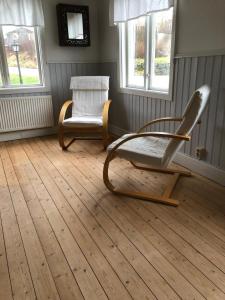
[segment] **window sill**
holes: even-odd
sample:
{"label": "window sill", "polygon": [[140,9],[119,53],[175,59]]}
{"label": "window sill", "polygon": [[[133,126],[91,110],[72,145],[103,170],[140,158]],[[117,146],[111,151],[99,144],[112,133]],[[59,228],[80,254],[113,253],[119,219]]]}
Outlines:
{"label": "window sill", "polygon": [[8,95],[17,94],[29,94],[45,92],[50,92],[50,88],[46,86],[37,86],[33,87],[24,87],[6,88],[0,88],[0,95],[1,95],[10,94]]}
{"label": "window sill", "polygon": [[128,88],[122,87],[124,88],[119,88],[119,92],[122,93],[130,94],[134,95],[147,97],[160,99],[163,100],[167,100],[171,101],[172,99],[172,95],[171,97],[170,93],[160,91],[156,91],[150,90],[148,91],[135,88]]}

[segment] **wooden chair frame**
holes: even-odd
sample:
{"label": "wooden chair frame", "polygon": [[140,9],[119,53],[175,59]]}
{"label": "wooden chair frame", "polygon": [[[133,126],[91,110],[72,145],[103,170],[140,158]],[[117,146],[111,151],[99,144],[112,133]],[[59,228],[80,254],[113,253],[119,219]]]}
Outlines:
{"label": "wooden chair frame", "polygon": [[180,135],[164,132],[142,132],[145,128],[152,125],[156,123],[168,121],[180,122],[184,119],[180,118],[172,118],[163,118],[154,120],[146,124],[141,128],[139,130],[136,134],[129,136],[114,146],[112,150],[108,154],[106,160],[104,164],[103,175],[103,179],[106,186],[109,190],[115,194],[151,201],[164,204],[175,206],[179,204],[178,200],[171,198],[171,195],[177,183],[180,176],[191,176],[191,172],[177,170],[168,168],[158,168],[141,166],[137,165],[133,162],[131,163],[134,167],[138,169],[168,174],[172,174],[173,178],[170,184],[164,191],[163,195],[154,195],[147,194],[140,192],[136,192],[117,190],[112,184],[109,179],[108,173],[109,167],[110,162],[118,156],[116,150],[123,144],[130,140],[135,139],[141,137],[148,137],[146,136],[165,138],[172,138],[186,141],[190,141],[190,136],[184,135]]}
{"label": "wooden chair frame", "polygon": [[[108,100],[104,103],[102,115],[103,121],[103,125],[101,126],[84,126],[86,127],[78,126],[64,126],[63,123],[67,111],[70,106],[75,102],[71,100],[67,100],[63,105],[61,110],[60,112],[58,126],[59,124],[59,133],[58,135],[60,147],[64,150],[67,150],[70,145],[76,140],[85,139],[96,139],[103,140],[104,149],[105,148],[106,148],[108,144],[109,139],[108,128],[108,118],[109,108],[112,100]],[[77,137],[73,138],[66,146],[64,141],[65,133],[72,133],[76,134],[83,133],[96,133],[102,136],[101,138],[85,138]]]}

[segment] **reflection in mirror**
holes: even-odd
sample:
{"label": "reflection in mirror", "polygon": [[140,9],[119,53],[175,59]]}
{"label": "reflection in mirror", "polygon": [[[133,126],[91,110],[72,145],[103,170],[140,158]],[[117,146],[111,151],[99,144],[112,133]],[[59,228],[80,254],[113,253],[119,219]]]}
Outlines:
{"label": "reflection in mirror", "polygon": [[68,33],[69,40],[70,39],[84,39],[83,26],[83,18],[82,13],[79,13],[67,12]]}
{"label": "reflection in mirror", "polygon": [[58,32],[59,30],[59,42],[60,46],[86,47],[90,46],[90,39],[89,16],[89,10],[88,6],[75,5],[65,4],[57,4],[56,9],[57,7]]}

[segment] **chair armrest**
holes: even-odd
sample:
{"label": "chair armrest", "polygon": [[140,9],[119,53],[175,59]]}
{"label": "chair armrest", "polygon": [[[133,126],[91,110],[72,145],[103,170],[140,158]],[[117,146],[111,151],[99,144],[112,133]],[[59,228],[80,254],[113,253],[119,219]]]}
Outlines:
{"label": "chair armrest", "polygon": [[60,112],[59,119],[59,123],[58,121],[59,126],[62,126],[62,124],[64,120],[67,110],[68,109],[71,104],[72,106],[73,101],[71,100],[69,100],[65,102],[62,107]]}
{"label": "chair armrest", "polygon": [[179,140],[189,141],[191,138],[190,136],[184,135],[180,135],[164,132],[146,132],[144,133],[136,133],[132,135],[129,136],[120,142],[111,149],[110,153],[114,152],[118,147],[130,140],[142,137],[146,137],[150,136],[152,137],[169,138],[173,138]]}
{"label": "chair armrest", "polygon": [[102,115],[103,121],[103,128],[107,130],[108,124],[108,114],[110,105],[112,100],[108,100],[104,103]]}
{"label": "chair armrest", "polygon": [[169,121],[181,122],[183,119],[183,118],[167,117],[163,117],[165,118],[161,118],[153,120],[147,123],[142,127],[139,129],[137,133],[139,133],[143,131],[143,129],[156,123],[162,122]]}

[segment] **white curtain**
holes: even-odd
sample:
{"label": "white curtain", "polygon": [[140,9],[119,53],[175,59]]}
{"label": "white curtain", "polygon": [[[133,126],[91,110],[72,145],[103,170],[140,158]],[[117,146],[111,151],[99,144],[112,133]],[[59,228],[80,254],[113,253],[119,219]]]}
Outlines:
{"label": "white curtain", "polygon": [[110,0],[110,10],[109,8],[110,24],[114,24],[122,22],[136,18],[140,16],[146,15],[152,12],[160,11],[168,9],[174,5],[174,0]]}
{"label": "white curtain", "polygon": [[0,0],[0,25],[6,25],[29,26],[44,26],[44,19],[42,5],[41,0]]}

